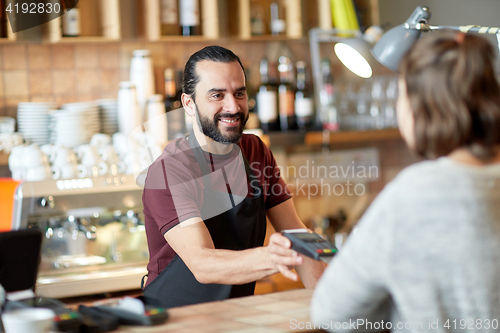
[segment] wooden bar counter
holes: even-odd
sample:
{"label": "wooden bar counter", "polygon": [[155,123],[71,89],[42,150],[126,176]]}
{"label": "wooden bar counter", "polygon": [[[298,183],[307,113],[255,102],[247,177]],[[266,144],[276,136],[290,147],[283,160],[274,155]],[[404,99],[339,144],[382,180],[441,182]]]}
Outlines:
{"label": "wooden bar counter", "polygon": [[322,330],[306,329],[309,320],[309,310],[312,290],[298,289],[287,291],[225,300],[169,309],[169,319],[163,324],[155,326],[123,326],[112,332],[121,333],[153,333],[168,332],[205,333],[214,332],[250,333],[299,332],[323,332]]}

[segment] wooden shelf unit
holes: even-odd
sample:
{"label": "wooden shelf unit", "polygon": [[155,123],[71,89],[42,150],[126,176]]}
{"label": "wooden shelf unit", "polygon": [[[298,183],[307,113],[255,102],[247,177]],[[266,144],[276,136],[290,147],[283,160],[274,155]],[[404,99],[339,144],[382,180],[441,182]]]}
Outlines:
{"label": "wooden shelf unit", "polygon": [[[10,20],[8,14],[7,16],[7,20],[6,24],[7,32],[7,37],[3,38],[0,38],[0,43],[11,43],[16,42],[16,34],[14,34],[11,25]],[[6,14],[5,12],[4,14]]]}
{"label": "wooden shelf unit", "polygon": [[399,130],[395,128],[391,128],[389,129],[358,131],[341,131],[333,132],[329,131],[315,132],[307,132],[305,135],[305,145],[323,145],[330,144],[353,143],[380,141],[391,140],[399,140],[401,137]]}
{"label": "wooden shelf unit", "polygon": [[[262,40],[267,41],[278,40],[301,39],[307,37],[304,27],[305,18],[302,16],[305,11],[304,5],[309,4],[314,4],[314,16],[319,16],[323,8],[317,4],[323,0],[308,0],[307,2],[299,0],[280,0],[285,8],[286,25],[285,34],[277,36],[267,34],[256,36],[251,35],[251,0],[201,0],[201,16],[202,36],[193,36],[198,38],[189,37],[185,39],[181,36],[162,36],[160,15],[161,11],[160,0],[146,0],[144,3],[144,17],[146,37],[149,41],[176,41],[182,37],[182,41],[189,40],[210,40],[222,38],[236,38],[242,40]],[[263,3],[272,2],[268,0],[252,0]]]}
{"label": "wooden shelf unit", "polygon": [[120,18],[120,0],[82,0],[77,4],[80,11],[80,18],[82,35],[78,37],[63,37],[62,32],[62,18],[60,16],[46,23],[45,26],[44,40],[51,43],[61,43],[86,42],[115,41],[121,39]]}

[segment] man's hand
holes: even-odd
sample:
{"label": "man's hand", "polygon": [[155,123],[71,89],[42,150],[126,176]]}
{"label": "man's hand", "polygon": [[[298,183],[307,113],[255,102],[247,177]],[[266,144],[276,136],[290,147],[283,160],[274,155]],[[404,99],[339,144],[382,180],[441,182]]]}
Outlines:
{"label": "man's hand", "polygon": [[279,233],[273,233],[270,238],[269,243],[266,248],[269,258],[271,262],[279,272],[280,272],[286,277],[297,282],[298,276],[296,273],[292,272],[293,266],[300,265],[303,263],[303,258],[295,251],[290,249],[291,247],[291,243],[289,239]]}

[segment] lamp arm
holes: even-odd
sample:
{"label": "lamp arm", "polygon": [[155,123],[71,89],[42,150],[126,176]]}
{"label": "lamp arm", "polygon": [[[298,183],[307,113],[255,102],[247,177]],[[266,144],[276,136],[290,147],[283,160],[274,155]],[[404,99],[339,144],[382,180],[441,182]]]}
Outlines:
{"label": "lamp arm", "polygon": [[446,29],[460,31],[464,33],[471,33],[492,34],[500,34],[500,28],[496,27],[487,27],[475,25],[459,26],[449,26],[447,25],[433,26],[423,22],[415,24],[409,24],[405,23],[405,28],[409,30],[430,31],[434,31]]}

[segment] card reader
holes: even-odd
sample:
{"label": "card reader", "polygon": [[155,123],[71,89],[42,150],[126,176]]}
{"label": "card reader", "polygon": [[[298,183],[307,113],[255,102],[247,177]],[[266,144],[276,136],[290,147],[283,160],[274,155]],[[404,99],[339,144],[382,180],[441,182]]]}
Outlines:
{"label": "card reader", "polygon": [[320,260],[328,263],[339,250],[334,245],[317,233],[304,229],[291,229],[289,230],[283,230],[282,234],[292,242],[291,248],[300,253],[316,260]]}

